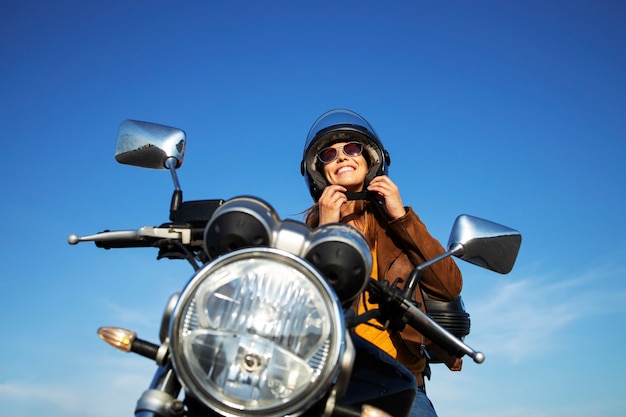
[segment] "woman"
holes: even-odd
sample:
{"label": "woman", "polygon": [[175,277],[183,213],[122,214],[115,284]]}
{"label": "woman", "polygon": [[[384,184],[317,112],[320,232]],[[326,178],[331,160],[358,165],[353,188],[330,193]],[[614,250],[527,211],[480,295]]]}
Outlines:
{"label": "woman", "polygon": [[[414,266],[439,255],[445,251],[441,244],[433,238],[412,208],[404,206],[398,188],[388,176],[389,155],[371,126],[365,119],[350,110],[336,109],[323,114],[314,124],[309,132],[303,155],[301,170],[315,203],[306,213],[306,223],[313,228],[326,223],[341,222],[353,226],[362,232],[370,243],[374,265],[372,273],[374,278],[392,283],[400,277],[405,283]],[[410,416],[437,416],[424,390],[424,375],[427,370],[426,347],[427,339],[409,326],[400,332],[380,329],[373,323],[357,326],[356,333],[377,346],[402,363],[415,376],[418,388]],[[430,298],[449,302],[459,296],[462,286],[462,278],[458,268],[452,259],[448,258],[423,271],[419,284],[414,296],[423,310],[423,290]],[[355,307],[360,313],[372,307],[363,295]]]}

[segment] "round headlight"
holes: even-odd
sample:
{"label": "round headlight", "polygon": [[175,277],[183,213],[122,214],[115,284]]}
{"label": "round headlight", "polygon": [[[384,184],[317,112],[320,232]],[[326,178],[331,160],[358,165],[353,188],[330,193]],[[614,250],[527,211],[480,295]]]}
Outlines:
{"label": "round headlight", "polygon": [[249,248],[227,254],[208,264],[193,277],[181,295],[172,318],[170,333],[173,366],[186,389],[211,409],[228,416],[286,416],[307,408],[322,397],[335,381],[339,371],[340,359],[345,347],[345,331],[342,311],[335,294],[316,269],[300,258],[281,250],[270,248]]}

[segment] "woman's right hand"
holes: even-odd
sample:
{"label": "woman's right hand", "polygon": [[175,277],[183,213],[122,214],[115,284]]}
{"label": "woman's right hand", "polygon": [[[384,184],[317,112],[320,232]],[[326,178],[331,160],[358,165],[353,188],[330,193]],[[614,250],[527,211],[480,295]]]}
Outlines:
{"label": "woman's right hand", "polygon": [[347,190],[346,188],[340,185],[328,185],[323,191],[318,201],[319,207],[319,225],[339,222],[341,218],[341,207],[348,202],[347,198],[345,194]]}

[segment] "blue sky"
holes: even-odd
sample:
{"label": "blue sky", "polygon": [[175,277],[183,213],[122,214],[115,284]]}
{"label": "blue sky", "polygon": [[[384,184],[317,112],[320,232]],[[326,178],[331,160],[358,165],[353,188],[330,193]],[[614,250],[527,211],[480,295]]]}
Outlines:
{"label": "blue sky", "polygon": [[454,218],[463,212],[508,225],[524,234],[515,270],[505,277],[459,261],[465,280],[463,296],[473,323],[467,343],[487,355],[481,366],[467,360],[459,374],[437,366],[427,390],[441,416],[624,416],[626,404],[622,391],[626,362],[621,348],[626,344],[626,222],[624,214],[626,169],[626,5],[620,1],[391,1],[295,2],[25,1],[0,4],[0,123],[4,164],[2,218],[0,310],[4,335],[0,339],[0,407],[7,416],[87,416],[132,415],[136,400],[151,379],[154,366],[147,360],[113,350],[96,338],[96,329],[103,324],[134,328],[145,338],[156,340],[161,312],[169,295],[185,284],[192,270],[182,262],[155,261],[156,253],[148,249],[105,251],[88,244],[71,247],[65,242],[69,233],[88,234],[107,229],[129,229],[166,222],[172,187],[168,173],[118,165],[112,156],[119,122],[129,118],[178,126],[188,133],[187,155],[179,174],[186,199],[227,198],[249,193],[268,200],[283,218],[298,218],[311,201],[298,168],[307,131],[317,116],[334,107],[348,107],[369,119],[391,154],[390,176],[399,185],[405,203],[414,207],[435,237],[445,243]]}

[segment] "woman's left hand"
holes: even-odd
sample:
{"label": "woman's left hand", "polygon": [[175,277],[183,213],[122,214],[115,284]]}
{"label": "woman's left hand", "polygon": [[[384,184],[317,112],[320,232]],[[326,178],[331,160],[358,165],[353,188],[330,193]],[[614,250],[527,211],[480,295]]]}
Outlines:
{"label": "woman's left hand", "polygon": [[377,194],[377,198],[381,201],[384,208],[388,215],[393,219],[399,218],[405,215],[406,211],[401,199],[399,189],[391,180],[388,176],[376,176],[370,183],[367,188],[368,190]]}

